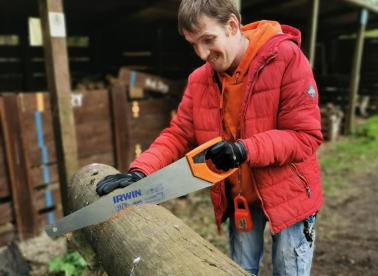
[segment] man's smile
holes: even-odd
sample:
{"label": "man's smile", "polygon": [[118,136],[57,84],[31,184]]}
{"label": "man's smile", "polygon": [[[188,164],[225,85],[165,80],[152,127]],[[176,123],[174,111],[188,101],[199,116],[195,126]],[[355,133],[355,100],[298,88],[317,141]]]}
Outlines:
{"label": "man's smile", "polygon": [[215,57],[210,60],[211,64],[212,63],[214,62],[218,59],[219,55],[218,53]]}

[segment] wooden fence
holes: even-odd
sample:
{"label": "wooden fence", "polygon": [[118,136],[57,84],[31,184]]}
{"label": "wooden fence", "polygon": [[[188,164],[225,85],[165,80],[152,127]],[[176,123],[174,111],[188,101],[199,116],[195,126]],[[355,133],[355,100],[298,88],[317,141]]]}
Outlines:
{"label": "wooden fence", "polygon": [[[49,97],[49,93],[21,93],[19,94],[0,94],[0,112],[1,116],[0,139],[0,247],[15,239],[25,240],[42,232],[45,226],[63,217],[61,203],[54,135]],[[119,84],[108,90],[101,90],[81,92],[77,91],[72,92],[72,100],[75,122],[79,167],[94,163],[102,163],[115,167],[122,172],[126,172],[132,160],[150,145],[163,129],[169,126],[170,120],[176,109],[181,98],[180,96],[167,96],[148,99],[144,98],[137,101],[129,101],[129,85]]]}

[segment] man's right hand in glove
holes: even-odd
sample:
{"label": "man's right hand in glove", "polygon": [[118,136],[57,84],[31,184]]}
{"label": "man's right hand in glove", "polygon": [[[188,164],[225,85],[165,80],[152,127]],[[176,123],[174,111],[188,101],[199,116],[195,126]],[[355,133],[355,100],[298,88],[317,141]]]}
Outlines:
{"label": "man's right hand in glove", "polygon": [[205,156],[206,160],[211,159],[218,170],[228,171],[229,169],[238,168],[247,158],[247,151],[243,143],[240,141],[236,143],[228,142],[222,139],[222,141],[211,147],[207,151]]}
{"label": "man's right hand in glove", "polygon": [[131,172],[126,173],[128,174],[123,174],[119,173],[114,175],[109,175],[104,178],[97,183],[96,192],[101,196],[102,196],[109,193],[118,188],[124,188],[136,182],[145,177],[146,177],[144,173],[138,171],[135,171]]}

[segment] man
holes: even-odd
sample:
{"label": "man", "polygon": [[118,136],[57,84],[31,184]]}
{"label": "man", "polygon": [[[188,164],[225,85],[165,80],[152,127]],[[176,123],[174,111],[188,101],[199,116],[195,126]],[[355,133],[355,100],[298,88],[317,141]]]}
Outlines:
{"label": "man", "polygon": [[[260,262],[264,253],[263,231],[268,221],[273,239],[272,257],[273,261],[273,275],[310,275],[315,235],[313,229],[314,218],[322,203],[319,166],[316,157],[316,151],[322,141],[317,89],[309,63],[300,50],[300,32],[294,28],[269,21],[260,21],[241,27],[241,19],[233,0],[183,0],[178,13],[179,31],[192,46],[197,54],[206,64],[194,71],[189,77],[187,86],[176,116],[172,120],[170,127],[162,132],[149,149],[131,164],[129,173],[107,177],[98,184],[97,192],[101,195],[111,192],[115,188],[127,186],[181,158],[193,148],[221,135],[224,140],[208,150],[206,156],[210,168],[218,172],[238,167],[238,172],[211,187],[211,196],[218,228],[229,216],[230,244],[232,259],[252,275],[258,275]],[[252,230],[244,229],[245,224],[234,221],[234,199],[238,210],[241,198],[245,199],[253,222]]]}

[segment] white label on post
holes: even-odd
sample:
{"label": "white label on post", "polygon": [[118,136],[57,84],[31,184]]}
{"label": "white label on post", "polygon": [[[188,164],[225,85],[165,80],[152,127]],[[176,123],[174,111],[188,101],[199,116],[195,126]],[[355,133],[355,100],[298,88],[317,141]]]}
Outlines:
{"label": "white label on post", "polygon": [[65,22],[64,14],[63,13],[49,12],[49,17],[50,33],[52,37],[66,37]]}
{"label": "white label on post", "polygon": [[71,96],[71,103],[72,107],[81,107],[82,105],[82,101],[83,95],[80,93],[72,93]]}
{"label": "white label on post", "polygon": [[41,22],[39,18],[31,18],[30,16],[29,21],[29,32],[30,46],[42,46],[43,44],[43,39],[41,26]]}

